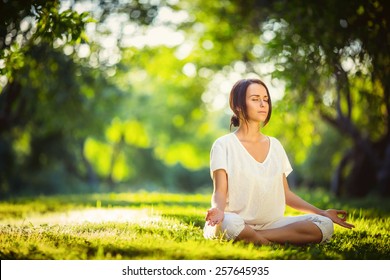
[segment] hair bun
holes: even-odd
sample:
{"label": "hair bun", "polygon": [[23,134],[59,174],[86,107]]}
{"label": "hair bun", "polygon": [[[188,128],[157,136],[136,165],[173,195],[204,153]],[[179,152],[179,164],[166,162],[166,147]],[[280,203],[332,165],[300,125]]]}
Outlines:
{"label": "hair bun", "polygon": [[235,115],[234,114],[231,118],[231,126],[238,127],[239,125],[239,118]]}

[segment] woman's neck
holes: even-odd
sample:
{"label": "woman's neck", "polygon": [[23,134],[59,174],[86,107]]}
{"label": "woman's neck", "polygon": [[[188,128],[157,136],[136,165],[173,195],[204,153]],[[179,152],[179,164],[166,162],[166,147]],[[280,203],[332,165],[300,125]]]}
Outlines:
{"label": "woman's neck", "polygon": [[259,124],[255,123],[242,123],[236,131],[235,133],[240,140],[241,141],[253,142],[257,142],[265,137],[261,132],[261,127]]}

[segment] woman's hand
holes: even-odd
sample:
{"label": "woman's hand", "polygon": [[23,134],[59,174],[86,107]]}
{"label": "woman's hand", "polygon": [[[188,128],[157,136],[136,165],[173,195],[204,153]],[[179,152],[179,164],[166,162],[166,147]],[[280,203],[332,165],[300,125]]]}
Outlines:
{"label": "woman's hand", "polygon": [[211,208],[207,211],[206,220],[209,223],[207,224],[213,226],[218,224],[222,222],[224,217],[224,212],[219,209],[215,207]]}
{"label": "woman's hand", "polygon": [[346,228],[350,229],[355,227],[355,226],[346,222],[347,218],[347,212],[343,210],[329,209],[324,211],[323,211],[322,215],[329,218],[335,223]]}

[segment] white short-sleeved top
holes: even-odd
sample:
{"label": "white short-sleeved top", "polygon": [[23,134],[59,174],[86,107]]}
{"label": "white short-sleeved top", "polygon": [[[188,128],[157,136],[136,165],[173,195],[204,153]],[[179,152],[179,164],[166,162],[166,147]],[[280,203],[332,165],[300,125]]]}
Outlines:
{"label": "white short-sleeved top", "polygon": [[271,222],[283,217],[285,210],[285,197],[283,183],[283,173],[287,176],[293,171],[285,151],[280,142],[275,137],[269,137],[270,141],[269,151],[264,161],[261,163],[254,159],[242,144],[234,133],[230,133],[217,139],[213,144],[210,155],[210,167],[211,177],[214,170],[224,169],[228,176],[228,191],[225,212],[233,212],[239,214],[244,220],[246,224],[259,225]]}

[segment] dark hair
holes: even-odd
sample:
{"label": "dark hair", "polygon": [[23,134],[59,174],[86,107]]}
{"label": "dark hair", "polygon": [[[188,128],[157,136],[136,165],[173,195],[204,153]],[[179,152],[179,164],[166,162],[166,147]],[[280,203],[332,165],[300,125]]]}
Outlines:
{"label": "dark hair", "polygon": [[250,85],[255,83],[263,86],[266,90],[268,97],[269,111],[267,117],[264,122],[264,127],[269,121],[271,116],[272,110],[272,104],[270,95],[267,87],[264,82],[258,79],[241,79],[234,84],[231,90],[229,100],[230,107],[234,114],[231,119],[230,129],[232,126],[237,127],[240,125],[239,113],[241,112],[244,119],[248,121],[246,102],[246,93],[247,89]]}

